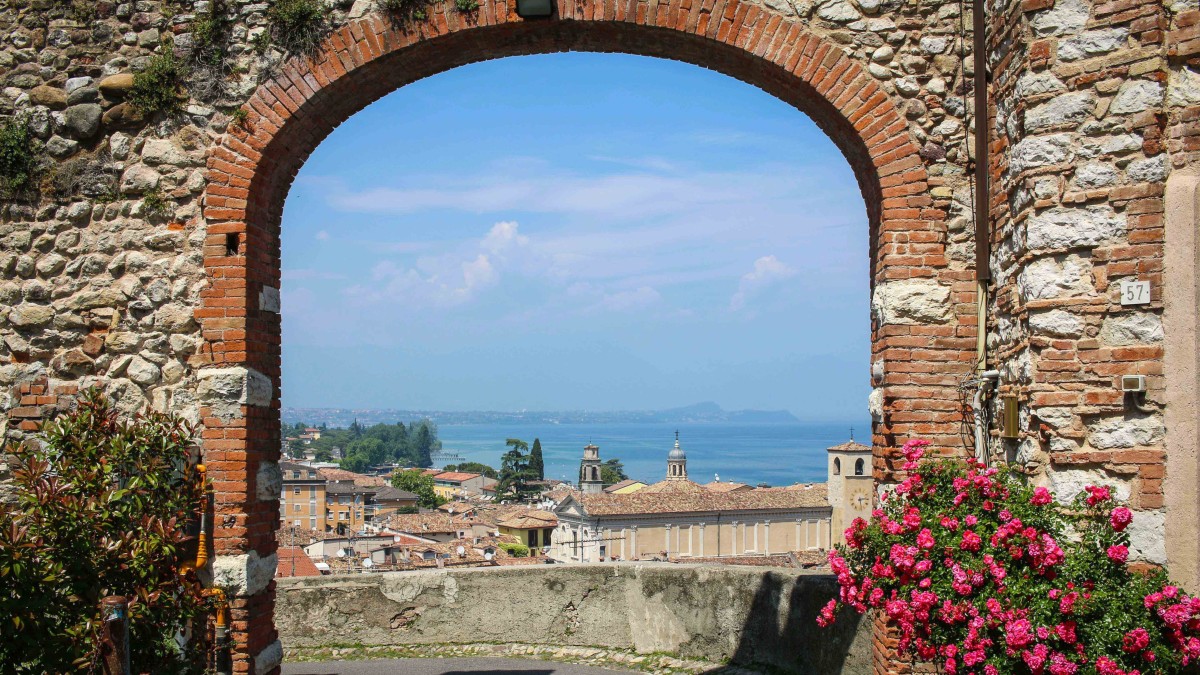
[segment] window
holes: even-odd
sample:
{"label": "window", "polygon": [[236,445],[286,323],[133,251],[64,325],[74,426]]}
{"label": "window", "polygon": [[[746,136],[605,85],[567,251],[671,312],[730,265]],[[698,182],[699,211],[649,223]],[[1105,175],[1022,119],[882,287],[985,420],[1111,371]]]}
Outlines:
{"label": "window", "polygon": [[833,475],[841,475],[841,467],[840,458],[834,458],[833,465]]}
{"label": "window", "polygon": [[297,504],[292,505],[294,506],[294,511],[296,512],[300,512],[301,510],[301,505],[297,503]]}
{"label": "window", "polygon": [[864,475],[865,461],[861,458],[856,460],[855,465],[855,475],[858,476]]}
{"label": "window", "polygon": [[294,487],[293,494],[297,495],[301,494],[301,489],[299,486],[295,486],[297,487]]}
{"label": "window", "polygon": [[309,528],[315,530],[316,528],[316,518],[314,517],[310,517],[309,522]]}
{"label": "window", "polygon": [[344,511],[343,511],[338,514],[338,519],[343,521],[348,520],[348,512]]}

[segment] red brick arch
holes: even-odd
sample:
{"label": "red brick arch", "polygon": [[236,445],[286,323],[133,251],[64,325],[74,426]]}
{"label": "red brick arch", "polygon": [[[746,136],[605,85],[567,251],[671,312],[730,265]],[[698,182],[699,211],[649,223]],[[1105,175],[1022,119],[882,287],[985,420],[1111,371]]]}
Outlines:
{"label": "red brick arch", "polygon": [[[206,337],[203,368],[249,368],[273,382],[270,403],[244,395],[239,416],[219,416],[205,408],[205,456],[218,493],[215,551],[218,556],[271,555],[279,517],[276,504],[265,492],[279,448],[280,321],[270,299],[280,282],[280,221],[288,188],[305,159],[337,125],[373,101],[410,82],[462,65],[496,57],[565,51],[620,52],[680,60],[716,70],[759,87],[805,112],[834,140],[852,166],[866,201],[870,225],[873,282],[927,276],[955,289],[963,280],[946,270],[944,213],[933,205],[924,164],[895,103],[864,67],[837,45],[760,6],[732,0],[559,0],[556,18],[523,22],[503,0],[486,0],[471,18],[443,5],[418,26],[398,27],[377,14],[358,19],[332,32],[315,58],[292,58],[250,98],[245,124],[231,129],[209,155],[204,210],[207,228],[205,264],[210,279],[197,314]],[[969,364],[970,325],[964,337],[961,316],[950,326],[874,326],[873,352],[878,356],[916,349],[942,350],[942,361]],[[271,584],[263,591],[234,601],[237,670],[253,672],[255,656],[272,651],[274,591]],[[876,425],[876,445],[890,445],[890,431],[952,435],[958,428],[922,412],[900,420],[893,430]],[[944,376],[904,374],[888,375],[887,385],[953,388]],[[269,670],[271,658],[262,658],[259,666]]]}

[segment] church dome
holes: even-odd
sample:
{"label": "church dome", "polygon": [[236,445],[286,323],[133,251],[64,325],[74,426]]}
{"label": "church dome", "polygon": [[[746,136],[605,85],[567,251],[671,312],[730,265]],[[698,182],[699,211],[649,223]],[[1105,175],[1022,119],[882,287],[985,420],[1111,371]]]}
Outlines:
{"label": "church dome", "polygon": [[686,459],[686,455],[680,446],[680,445],[677,439],[675,445],[668,455],[668,460],[682,460]]}

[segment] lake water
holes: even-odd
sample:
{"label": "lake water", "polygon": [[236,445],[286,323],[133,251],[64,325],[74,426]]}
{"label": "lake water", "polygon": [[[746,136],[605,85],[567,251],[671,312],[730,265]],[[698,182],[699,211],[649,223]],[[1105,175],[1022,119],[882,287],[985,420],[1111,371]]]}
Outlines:
{"label": "lake water", "polygon": [[[619,458],[629,476],[650,483],[665,479],[667,454],[673,446],[675,429],[679,429],[681,446],[687,452],[689,479],[698,482],[709,482],[718,474],[721,480],[757,484],[764,481],[774,486],[826,480],[825,448],[848,441],[851,425],[859,441],[869,438],[869,425],[866,420],[856,423],[728,424],[718,423],[683,425],[649,423],[625,424],[439,425],[439,435],[446,453],[455,453],[465,461],[477,461],[499,468],[501,455],[506,451],[505,438],[517,437],[532,445],[535,436],[541,440],[547,477],[575,482],[584,446],[590,442],[599,446],[601,459]],[[435,458],[437,467],[447,463]]]}

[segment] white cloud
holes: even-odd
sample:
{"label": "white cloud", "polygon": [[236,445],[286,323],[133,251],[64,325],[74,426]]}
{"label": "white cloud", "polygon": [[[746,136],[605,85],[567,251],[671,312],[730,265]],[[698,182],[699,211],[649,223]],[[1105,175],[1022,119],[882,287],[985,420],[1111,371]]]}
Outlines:
{"label": "white cloud", "polygon": [[795,275],[795,270],[779,260],[773,255],[759,257],[754,263],[753,269],[741,277],[737,290],[730,299],[730,310],[739,311],[745,307],[747,299],[763,289],[774,285]]}
{"label": "white cloud", "polygon": [[600,304],[603,308],[612,311],[625,311],[645,308],[656,304],[662,299],[660,293],[652,287],[642,286],[636,289],[605,294]]}
{"label": "white cloud", "polygon": [[315,238],[320,241],[325,241],[330,239],[329,233],[325,230],[320,230],[315,234]]}
{"label": "white cloud", "polygon": [[486,254],[478,253],[474,257],[464,260],[446,256],[435,258],[422,258],[410,269],[389,261],[380,262],[371,269],[371,278],[374,283],[370,286],[355,285],[345,289],[345,294],[360,304],[392,304],[402,307],[452,307],[471,301],[481,291],[498,283],[499,275]]}
{"label": "white cloud", "polygon": [[[584,175],[548,165],[521,171],[490,171],[476,175],[440,176],[430,175],[404,185],[381,185],[356,189],[335,178],[305,177],[305,186],[322,195],[328,206],[340,212],[403,215],[433,210],[447,210],[474,213],[501,213],[518,211],[610,218],[643,217],[701,211],[714,205],[745,203],[747,199],[766,200],[793,197],[802,189],[812,168],[767,166],[747,171],[721,172],[690,171],[661,161],[647,160],[620,172]],[[821,196],[826,200],[835,198],[829,195]]]}

